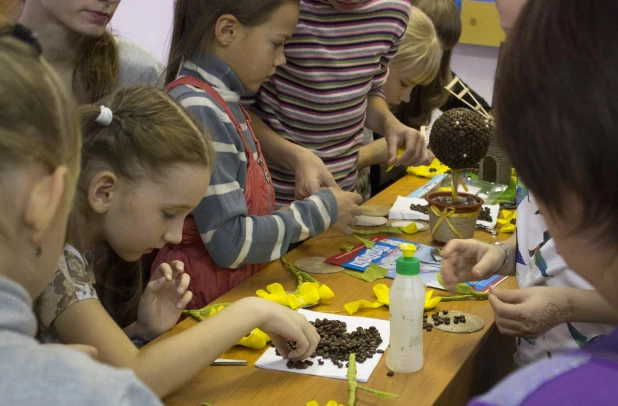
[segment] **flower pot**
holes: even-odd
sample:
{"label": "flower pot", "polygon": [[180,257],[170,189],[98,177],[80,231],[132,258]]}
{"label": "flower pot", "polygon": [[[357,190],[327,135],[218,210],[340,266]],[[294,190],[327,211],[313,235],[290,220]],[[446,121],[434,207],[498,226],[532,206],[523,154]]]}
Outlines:
{"label": "flower pot", "polygon": [[484,200],[478,196],[466,193],[458,193],[458,197],[470,197],[475,200],[476,204],[462,205],[445,204],[434,199],[441,197],[448,197],[452,196],[452,192],[433,192],[424,196],[428,203],[429,219],[429,226],[433,240],[440,244],[444,244],[453,239],[465,239],[472,238],[475,232],[478,215]]}

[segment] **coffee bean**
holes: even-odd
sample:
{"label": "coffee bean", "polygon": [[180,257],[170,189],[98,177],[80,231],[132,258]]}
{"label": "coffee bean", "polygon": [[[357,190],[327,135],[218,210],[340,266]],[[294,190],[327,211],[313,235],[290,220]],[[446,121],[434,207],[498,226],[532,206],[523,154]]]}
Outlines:
{"label": "coffee bean", "polygon": [[275,352],[277,356],[281,356],[280,352],[277,350]]}
{"label": "coffee bean", "polygon": [[455,318],[453,322],[455,324],[459,324],[459,318]]}
{"label": "coffee bean", "polygon": [[[339,366],[339,364],[349,360],[351,353],[355,353],[360,364],[378,352],[377,348],[383,341],[376,327],[372,326],[367,329],[360,327],[348,333],[346,323],[334,320],[318,319],[312,323],[320,336],[320,340],[317,349],[311,356],[312,358],[321,357],[318,362],[321,366],[326,359],[330,359],[333,364]],[[296,343],[292,342],[288,342],[288,347],[292,350],[296,348]],[[301,365],[293,364],[295,368],[303,368]],[[303,364],[309,366],[313,364]]]}
{"label": "coffee bean", "polygon": [[418,212],[425,214],[428,214],[428,205],[412,204],[411,203],[410,210]]}
{"label": "coffee bean", "polygon": [[448,310],[443,310],[443,314],[446,315],[448,315],[449,311],[448,313]]}
{"label": "coffee bean", "polygon": [[313,366],[314,364],[312,361],[308,360],[306,360],[305,363],[306,364],[310,366]]}
{"label": "coffee bean", "polygon": [[339,369],[343,368],[343,365],[340,361],[337,365]]}
{"label": "coffee bean", "polygon": [[391,377],[394,376],[395,373],[392,371],[388,371],[387,374],[387,376]]}
{"label": "coffee bean", "polygon": [[382,354],[384,354],[384,350],[380,349],[379,350],[378,348],[377,353]]}
{"label": "coffee bean", "polygon": [[431,326],[433,325],[429,325],[426,327],[426,331],[429,332],[431,332],[433,327]]}

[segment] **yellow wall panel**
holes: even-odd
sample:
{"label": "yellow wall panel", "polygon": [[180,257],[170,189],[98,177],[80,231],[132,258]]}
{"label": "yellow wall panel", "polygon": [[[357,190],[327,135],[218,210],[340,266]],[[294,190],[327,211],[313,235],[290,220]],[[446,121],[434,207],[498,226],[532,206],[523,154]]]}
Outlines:
{"label": "yellow wall panel", "polygon": [[495,3],[469,0],[463,0],[462,5],[462,34],[460,40],[461,43],[487,46],[499,46],[506,39],[505,34],[501,28],[499,16]]}

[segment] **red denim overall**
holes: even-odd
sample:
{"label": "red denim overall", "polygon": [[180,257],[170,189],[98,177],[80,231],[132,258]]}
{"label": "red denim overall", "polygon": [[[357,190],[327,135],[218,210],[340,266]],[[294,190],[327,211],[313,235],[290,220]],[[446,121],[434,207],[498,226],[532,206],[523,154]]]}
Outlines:
{"label": "red denim overall", "polygon": [[[217,265],[209,255],[192,216],[188,216],[184,222],[182,243],[175,245],[169,244],[160,250],[151,268],[151,273],[155,271],[161,263],[170,263],[175,260],[182,261],[185,265],[185,272],[192,278],[188,289],[193,292],[193,298],[186,309],[200,309],[258,272],[268,264],[246,264],[237,269],[223,268]],[[268,169],[264,161],[260,145],[253,132],[248,114],[244,108],[240,105],[257,149],[258,157],[256,162],[244,138],[241,126],[225,101],[209,84],[192,77],[182,77],[170,83],[166,88],[168,92],[179,85],[190,85],[206,91],[228,115],[235,127],[244,146],[247,163],[247,179],[244,194],[249,215],[260,216],[269,215],[275,208],[275,194]]]}

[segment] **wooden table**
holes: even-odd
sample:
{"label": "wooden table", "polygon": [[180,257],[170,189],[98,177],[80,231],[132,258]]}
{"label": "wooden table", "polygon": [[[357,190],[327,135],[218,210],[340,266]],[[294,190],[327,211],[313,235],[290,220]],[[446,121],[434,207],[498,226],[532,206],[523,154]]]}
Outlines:
{"label": "wooden table", "polygon": [[[511,370],[514,339],[501,336],[494,325],[493,311],[487,301],[477,302],[451,302],[439,305],[437,309],[449,309],[465,311],[481,317],[486,323],[485,329],[476,333],[464,335],[446,333],[436,330],[424,333],[424,351],[425,363],[422,371],[412,374],[398,374],[388,378],[384,355],[367,384],[370,388],[400,394],[396,400],[381,400],[363,391],[357,392],[357,405],[464,405],[470,397],[486,391]],[[234,405],[277,405],[304,406],[309,400],[317,400],[320,405],[325,405],[329,399],[347,404],[348,386],[346,381],[259,369],[253,366],[263,351],[234,347],[221,358],[249,359],[249,366],[220,366],[208,368],[189,383],[165,399],[166,405],[197,405],[207,401],[215,406]],[[317,311],[342,311],[345,303],[361,299],[374,300],[372,288],[375,283],[391,284],[392,280],[386,279],[373,283],[368,283],[341,273],[328,275],[319,275],[318,279],[332,288],[336,295],[326,303],[311,309]],[[222,303],[235,301],[243,297],[254,295],[256,291],[276,282],[282,283],[286,289],[293,289],[296,280],[276,260],[258,274],[215,301]],[[292,262],[307,256],[331,256],[339,252],[340,244],[353,240],[331,230],[306,242],[285,256]],[[406,196],[427,181],[408,175],[368,202],[369,204],[390,206],[399,195]],[[389,319],[388,308],[360,311],[359,316]],[[161,338],[178,333],[194,325],[195,321],[187,319]],[[409,236],[409,240],[431,245],[429,231]],[[484,232],[477,232],[476,238],[488,241],[505,239],[509,235],[494,237]],[[516,288],[515,278],[510,278],[501,284],[501,288]]]}

